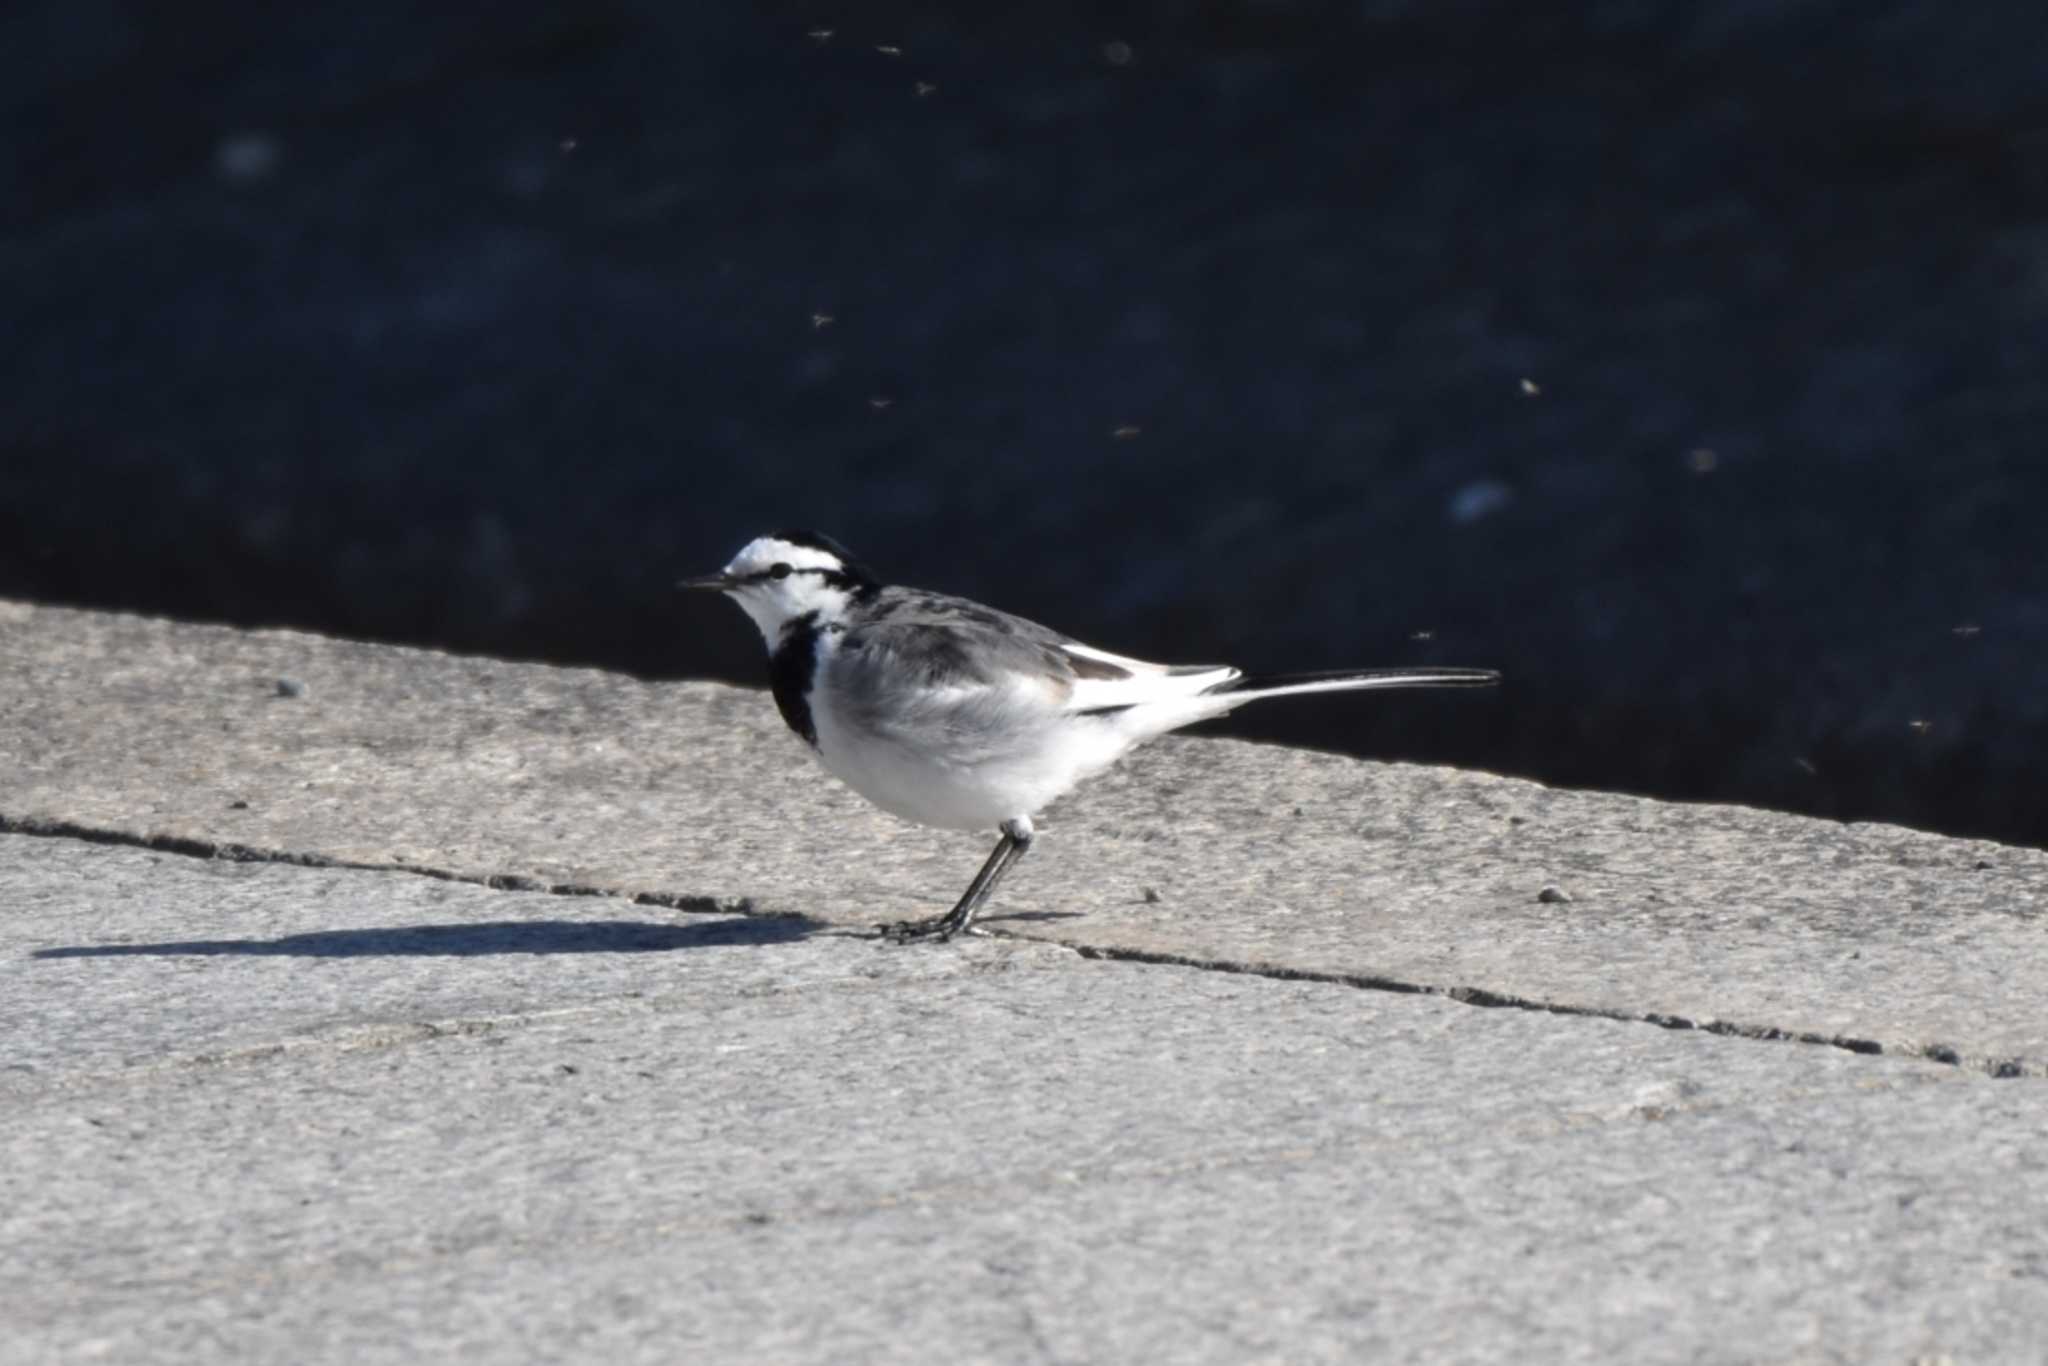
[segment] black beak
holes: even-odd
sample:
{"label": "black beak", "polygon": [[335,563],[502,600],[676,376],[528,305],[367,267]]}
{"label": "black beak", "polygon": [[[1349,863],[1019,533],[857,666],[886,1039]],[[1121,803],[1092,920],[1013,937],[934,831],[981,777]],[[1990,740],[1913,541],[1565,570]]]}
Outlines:
{"label": "black beak", "polygon": [[696,590],[725,591],[734,586],[734,580],[723,572],[716,574],[679,580],[675,586],[680,590]]}

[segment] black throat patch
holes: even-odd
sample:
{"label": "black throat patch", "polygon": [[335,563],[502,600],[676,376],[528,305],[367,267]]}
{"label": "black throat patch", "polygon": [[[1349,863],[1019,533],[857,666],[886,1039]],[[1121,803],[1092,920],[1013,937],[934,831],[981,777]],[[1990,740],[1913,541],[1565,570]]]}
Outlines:
{"label": "black throat patch", "polygon": [[770,662],[771,691],[779,711],[788,726],[813,748],[817,748],[817,737],[809,697],[815,665],[819,635],[819,614],[813,611],[784,625]]}

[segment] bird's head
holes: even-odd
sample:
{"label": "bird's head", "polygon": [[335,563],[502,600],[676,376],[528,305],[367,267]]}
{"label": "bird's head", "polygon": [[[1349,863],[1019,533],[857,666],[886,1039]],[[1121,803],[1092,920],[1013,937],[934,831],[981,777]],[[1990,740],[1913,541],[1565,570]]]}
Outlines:
{"label": "bird's head", "polygon": [[853,603],[876,589],[878,583],[837,542],[815,532],[785,531],[754,538],[717,574],[681,581],[679,588],[719,591],[735,600],[756,624],[772,652],[786,626],[814,612],[823,624],[843,618]]}

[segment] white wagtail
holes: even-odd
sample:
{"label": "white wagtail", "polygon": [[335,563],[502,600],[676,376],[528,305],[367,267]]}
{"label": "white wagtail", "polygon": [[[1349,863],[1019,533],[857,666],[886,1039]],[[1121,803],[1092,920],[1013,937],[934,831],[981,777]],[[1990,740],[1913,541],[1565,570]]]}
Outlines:
{"label": "white wagtail", "polygon": [[1033,623],[965,599],[910,588],[884,586],[827,536],[791,531],[753,539],[721,572],[678,585],[732,596],[760,629],[770,653],[771,692],[783,718],[840,780],[882,809],[913,822],[947,829],[1000,829],[1002,839],[958,902],[946,915],[888,925],[881,933],[897,942],[949,938],[966,930],[1005,872],[1033,841],[1032,815],[1145,740],[1268,697],[1355,689],[1494,685],[1495,671],[1463,668],[1405,668],[1250,676],[1231,666],[1166,666],[1110,654]]}

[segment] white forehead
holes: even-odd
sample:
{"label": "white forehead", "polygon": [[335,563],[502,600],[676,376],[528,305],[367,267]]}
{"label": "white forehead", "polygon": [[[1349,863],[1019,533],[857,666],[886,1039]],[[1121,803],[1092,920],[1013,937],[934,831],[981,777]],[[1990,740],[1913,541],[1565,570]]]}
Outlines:
{"label": "white forehead", "polygon": [[813,547],[793,544],[773,536],[762,536],[748,543],[727,566],[725,573],[736,576],[745,576],[765,570],[777,563],[786,563],[793,569],[832,569],[841,567],[842,561],[830,552]]}

